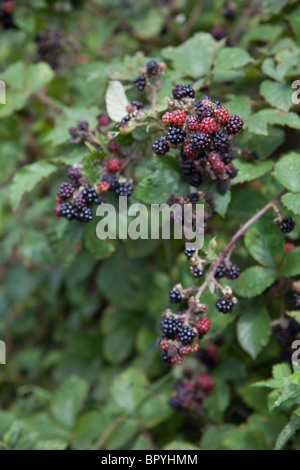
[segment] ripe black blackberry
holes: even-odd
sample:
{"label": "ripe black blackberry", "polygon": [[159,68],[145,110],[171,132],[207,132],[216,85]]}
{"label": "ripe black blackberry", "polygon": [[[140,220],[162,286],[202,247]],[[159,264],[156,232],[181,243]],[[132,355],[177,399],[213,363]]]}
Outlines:
{"label": "ripe black blackberry", "polygon": [[98,204],[99,201],[98,196],[94,188],[87,185],[86,184],[83,190],[82,189],[81,195],[84,199],[85,200],[87,205],[91,205],[94,203]]}
{"label": "ripe black blackberry", "polygon": [[78,210],[75,208],[74,208],[72,204],[68,202],[64,202],[66,203],[61,204],[60,211],[60,215],[70,221],[76,218],[78,214]]}
{"label": "ripe black blackberry", "polygon": [[196,251],[195,249],[186,249],[185,248],[184,253],[188,260],[191,258]]}
{"label": "ripe black blackberry", "polygon": [[163,333],[164,333],[165,337],[173,339],[177,336],[179,329],[181,326],[181,322],[171,315],[170,317],[165,319],[161,321],[159,326]]}
{"label": "ripe black blackberry", "polygon": [[91,209],[88,207],[86,206],[79,210],[78,209],[78,213],[76,217],[76,220],[83,222],[88,222],[93,219],[93,217]]}
{"label": "ripe black blackberry", "polygon": [[203,271],[200,269],[196,267],[193,267],[192,269],[192,273],[193,277],[198,278],[199,278],[203,276]]}
{"label": "ripe black blackberry", "polygon": [[222,180],[218,179],[217,182],[217,188],[219,193],[221,194],[225,194],[227,191],[229,187],[229,184],[227,180]]}
{"label": "ripe black blackberry", "polygon": [[234,305],[231,301],[228,300],[223,297],[220,297],[216,303],[216,308],[217,306],[218,311],[225,314],[231,312]]}
{"label": "ripe black blackberry", "polygon": [[73,206],[77,209],[80,210],[84,208],[86,204],[86,202],[84,198],[80,195],[76,197],[73,202]]}
{"label": "ripe black blackberry", "polygon": [[190,328],[188,326],[184,326],[181,328],[179,328],[178,334],[178,338],[182,343],[186,345],[192,343],[193,340],[195,336],[195,332]]}
{"label": "ripe black blackberry", "polygon": [[179,291],[180,290],[174,289],[169,291],[169,301],[172,303],[180,303],[182,301],[182,297]]}
{"label": "ripe black blackberry", "polygon": [[170,363],[171,363],[171,358],[168,354],[167,351],[163,350],[161,353],[161,357],[165,362]]}
{"label": "ripe black blackberry", "polygon": [[234,158],[234,156],[233,152],[223,152],[225,153],[220,153],[220,156],[222,160],[225,164],[227,164],[231,163]]}
{"label": "ripe black blackberry", "polygon": [[183,98],[187,97],[194,98],[195,94],[195,92],[193,88],[189,85],[176,84],[173,88],[172,91],[173,97],[178,100],[180,100]]}
{"label": "ripe black blackberry", "polygon": [[146,70],[147,76],[152,77],[156,75],[159,71],[159,67],[158,63],[154,60],[150,60],[147,64],[146,66]]}
{"label": "ripe black blackberry", "polygon": [[240,117],[236,115],[231,115],[233,116],[230,116],[226,127],[227,127],[228,132],[231,134],[235,134],[239,132],[243,127],[243,121]]}
{"label": "ripe black blackberry", "polygon": [[182,170],[185,175],[192,175],[195,171],[196,169],[194,164],[194,160],[192,159],[186,159],[181,162],[181,166]]}
{"label": "ripe black blackberry", "polygon": [[276,331],[275,333],[275,337],[280,346],[285,347],[291,346],[292,342],[293,342],[294,336],[292,333],[287,330],[281,329],[283,330]]}
{"label": "ripe black blackberry", "polygon": [[103,175],[102,181],[104,181],[110,184],[110,190],[114,190],[118,187],[119,183],[117,178],[113,173],[109,172],[108,172]]}
{"label": "ripe black blackberry", "polygon": [[80,121],[78,124],[77,128],[80,132],[81,131],[87,132],[89,129],[89,125],[87,121]]}
{"label": "ripe black blackberry", "polygon": [[193,135],[190,140],[191,146],[194,149],[198,151],[208,149],[212,143],[212,139],[210,135],[202,132],[200,132]]}
{"label": "ripe black blackberry", "polygon": [[293,297],[294,303],[294,307],[296,310],[300,309],[300,292],[294,292]]}
{"label": "ripe black blackberry", "polygon": [[73,166],[72,166],[68,168],[67,176],[72,180],[77,181],[81,176],[79,169]]}
{"label": "ripe black blackberry", "polygon": [[159,155],[163,155],[167,153],[168,152],[170,147],[169,146],[168,142],[164,139],[162,138],[158,138],[153,142],[152,147],[155,153]]}
{"label": "ripe black blackberry", "polygon": [[131,105],[138,110],[143,109],[143,105],[144,106],[142,102],[137,100],[133,100],[132,102],[131,100]]}
{"label": "ripe black blackberry", "polygon": [[238,174],[238,169],[233,165],[229,164],[226,168],[226,172],[228,175],[230,179],[231,179],[235,178]]}
{"label": "ripe black blackberry", "polygon": [[294,319],[296,318],[290,317],[289,319],[288,330],[291,334],[295,335],[299,333],[300,331],[300,324]]}
{"label": "ripe black blackberry", "polygon": [[284,217],[281,222],[279,226],[280,230],[284,233],[289,233],[294,229],[295,225],[295,224],[292,218],[288,216],[289,217]]}
{"label": "ripe black blackberry", "polygon": [[205,348],[199,348],[197,352],[195,353],[195,357],[203,363],[208,369],[212,369],[215,367],[216,363],[214,359],[210,357],[209,356]]}
{"label": "ripe black blackberry", "polygon": [[198,187],[200,186],[202,182],[202,178],[201,173],[200,173],[196,171],[191,174],[186,176],[186,179],[189,184],[194,187]]}
{"label": "ripe black blackberry", "polygon": [[196,193],[192,193],[188,194],[188,198],[189,200],[192,204],[196,204],[198,203],[200,199],[199,194],[198,192],[194,192]]}
{"label": "ripe black blackberry", "polygon": [[143,91],[146,85],[146,78],[143,76],[139,76],[134,79],[134,84],[139,91]]}
{"label": "ripe black blackberry", "polygon": [[186,97],[194,98],[195,96],[195,91],[190,85],[186,84],[185,86],[184,84],[184,92]]}
{"label": "ripe black blackberry", "polygon": [[123,117],[120,122],[122,123],[120,124],[125,124],[130,121],[130,117],[131,116],[127,115]]}
{"label": "ripe black blackberry", "polygon": [[232,280],[234,280],[238,278],[240,274],[240,269],[238,265],[232,264],[228,270],[226,271],[226,275],[227,279]]}
{"label": "ripe black blackberry", "polygon": [[57,191],[57,194],[60,198],[65,200],[71,198],[75,189],[73,185],[71,183],[67,182],[62,182]]}
{"label": "ripe black blackberry", "polygon": [[216,270],[215,273],[214,277],[217,279],[222,279],[220,278],[226,277],[227,269],[226,267],[223,263],[219,265]]}
{"label": "ripe black blackberry", "polygon": [[197,115],[201,120],[207,117],[212,117],[214,116],[214,112],[213,108],[207,105],[203,106],[202,106],[197,109]]}
{"label": "ripe black blackberry", "polygon": [[166,134],[165,137],[167,141],[176,146],[182,143],[184,140],[186,136],[186,132],[181,129],[180,127],[174,126],[169,126]]}
{"label": "ripe black blackberry", "polygon": [[132,193],[133,189],[129,182],[125,181],[127,182],[121,183],[120,182],[116,188],[115,187],[115,192],[116,196],[130,196]]}
{"label": "ripe black blackberry", "polygon": [[221,129],[219,129],[214,133],[213,138],[213,145],[214,149],[219,150],[223,152],[227,152],[230,150],[231,144],[227,132]]}
{"label": "ripe black blackberry", "polygon": [[176,397],[171,397],[169,400],[169,405],[173,408],[177,410],[183,410],[184,408],[184,406],[180,397],[178,396],[174,396]]}

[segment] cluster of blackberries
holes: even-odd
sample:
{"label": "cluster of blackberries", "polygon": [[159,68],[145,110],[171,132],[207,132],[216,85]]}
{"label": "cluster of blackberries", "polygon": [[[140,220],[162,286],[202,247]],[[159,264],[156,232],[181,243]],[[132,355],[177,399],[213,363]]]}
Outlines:
{"label": "cluster of blackberries", "polygon": [[89,222],[93,217],[91,207],[95,204],[100,204],[104,202],[99,199],[98,195],[93,187],[89,186],[88,182],[83,178],[78,168],[74,166],[68,168],[68,176],[72,182],[64,182],[58,187],[56,200],[58,204],[55,209],[55,212],[57,216],[66,218],[69,221],[76,220],[82,222]]}
{"label": "cluster of blackberries", "polygon": [[146,68],[141,75],[137,76],[134,80],[134,84],[136,88],[140,91],[144,90],[147,84],[147,79],[151,79],[150,80],[160,73],[163,68],[163,64],[159,63],[158,64],[155,60],[151,60],[146,64]]}
{"label": "cluster of blackberries", "polygon": [[225,277],[230,280],[234,280],[238,278],[240,274],[240,267],[234,264],[231,264],[229,268],[226,267],[224,263],[221,263],[217,268],[214,275],[216,279],[219,279]]}
{"label": "cluster of blackberries", "polygon": [[0,9],[0,23],[4,29],[9,29],[16,28],[13,18],[13,13],[15,10],[16,6],[15,2],[11,1],[3,1],[5,2],[1,2]]}
{"label": "cluster of blackberries", "polygon": [[72,57],[70,54],[66,55],[66,52],[75,52],[79,51],[79,45],[74,38],[68,38],[65,31],[61,28],[57,28],[55,29],[47,30],[41,33],[36,36],[35,40],[37,44],[37,54],[39,59],[47,63],[52,69],[56,70],[67,63],[72,66],[75,65],[75,57]]}
{"label": "cluster of blackberries", "polygon": [[162,117],[163,123],[168,126],[166,134],[153,142],[152,148],[157,155],[165,155],[171,147],[181,147],[182,170],[189,184],[195,187],[199,187],[203,181],[216,181],[220,192],[225,193],[229,184],[229,180],[237,176],[238,171],[232,164],[233,157],[231,139],[243,128],[243,120],[235,114],[230,116],[228,110],[218,101],[206,96],[195,102],[195,92],[190,85],[177,84],[173,88],[173,99],[169,103],[170,107],[180,108],[172,112],[166,112]]}
{"label": "cluster of blackberries", "polygon": [[174,389],[171,393],[169,401],[169,405],[176,410],[186,413],[201,413],[203,406],[203,399],[213,391],[213,380],[209,374],[204,373],[193,377],[184,377],[176,381],[174,385]]}
{"label": "cluster of blackberries", "polygon": [[284,233],[289,233],[294,230],[295,224],[295,223],[291,217],[288,216],[283,218],[282,219],[279,225],[280,230]]}
{"label": "cluster of blackberries", "polygon": [[193,276],[195,279],[203,277],[204,272],[200,263],[199,262],[199,257],[195,255],[196,251],[195,249],[187,249],[183,251],[185,255],[190,264],[190,272]]}

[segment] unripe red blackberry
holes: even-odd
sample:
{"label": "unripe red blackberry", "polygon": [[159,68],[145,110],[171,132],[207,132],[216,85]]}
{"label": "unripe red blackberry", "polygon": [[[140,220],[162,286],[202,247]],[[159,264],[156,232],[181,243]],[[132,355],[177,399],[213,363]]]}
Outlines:
{"label": "unripe red blackberry", "polygon": [[226,168],[225,164],[221,159],[219,154],[214,152],[210,152],[207,156],[207,159],[210,163],[212,167],[215,174],[222,174],[225,172]]}
{"label": "unripe red blackberry", "polygon": [[211,392],[213,385],[213,380],[209,374],[204,374],[206,373],[202,374],[197,378],[197,383],[199,387],[203,389],[205,393],[207,393]]}
{"label": "unripe red blackberry", "polygon": [[103,192],[105,192],[110,189],[110,185],[109,183],[105,181],[101,181],[97,186],[99,191],[102,193]]}
{"label": "unripe red blackberry", "polygon": [[227,129],[230,134],[235,134],[239,132],[243,127],[243,121],[240,117],[236,115],[233,115],[229,117],[227,125]]}
{"label": "unripe red blackberry", "polygon": [[211,134],[217,130],[217,124],[215,120],[211,117],[207,117],[202,120],[200,126],[200,131],[205,133],[207,134]]}
{"label": "unripe red blackberry", "polygon": [[16,5],[14,1],[7,1],[3,3],[1,7],[2,11],[8,15],[10,15],[15,11]]}
{"label": "unripe red blackberry", "polygon": [[75,189],[73,185],[71,183],[67,182],[62,182],[57,191],[57,195],[62,199],[65,200],[71,198]]}
{"label": "unripe red blackberry", "polygon": [[174,364],[174,363],[179,365],[182,364],[183,360],[183,357],[179,354],[175,355],[175,356],[171,358],[171,363]]}
{"label": "unripe red blackberry", "polygon": [[186,114],[184,111],[180,110],[175,110],[172,114],[171,123],[175,125],[175,126],[179,126],[183,125],[186,120]]}
{"label": "unripe red blackberry", "polygon": [[202,335],[206,334],[209,331],[210,327],[210,319],[207,317],[200,317],[202,318],[198,318],[195,323],[195,326],[199,333]]}
{"label": "unripe red blackberry", "polygon": [[226,275],[227,279],[234,280],[238,278],[240,274],[240,269],[238,265],[232,264],[228,270],[227,268]]}
{"label": "unripe red blackberry", "polygon": [[179,352],[182,356],[187,355],[191,352],[191,346],[189,345],[185,345],[180,347]]}
{"label": "unripe red blackberry", "polygon": [[153,142],[152,147],[155,153],[159,155],[163,155],[167,153],[168,152],[170,148],[168,143],[165,139],[161,138],[158,138]]}
{"label": "unripe red blackberry", "polygon": [[121,170],[122,164],[120,160],[116,158],[110,159],[107,163],[106,167],[107,171],[112,172],[116,172]]}
{"label": "unripe red blackberry", "polygon": [[56,215],[57,216],[59,216],[57,217],[61,216],[61,204],[57,204],[55,208],[55,211],[54,211]]}
{"label": "unripe red blackberry", "polygon": [[227,122],[228,122],[230,116],[228,110],[224,107],[220,107],[222,108],[217,109],[215,113],[215,118],[218,124],[224,124]]}
{"label": "unripe red blackberry", "polygon": [[167,349],[168,351],[169,345],[169,341],[165,338],[164,338],[160,341],[159,345],[161,349],[166,351]]}
{"label": "unripe red blackberry", "polygon": [[162,119],[163,123],[169,125],[172,121],[172,113],[168,112],[166,112],[162,117]]}
{"label": "unripe red blackberry", "polygon": [[120,153],[121,149],[121,148],[120,144],[113,140],[109,142],[108,147],[109,152],[114,153]]}
{"label": "unripe red blackberry", "polygon": [[97,117],[99,126],[101,126],[105,127],[109,125],[110,123],[110,119],[108,115],[106,114],[101,114]]}
{"label": "unripe red blackberry", "polygon": [[187,128],[192,131],[195,131],[200,129],[200,124],[201,122],[197,116],[191,115],[187,118],[186,122]]}
{"label": "unripe red blackberry", "polygon": [[217,345],[213,344],[209,345],[208,345],[206,349],[207,354],[211,359],[215,359],[218,355],[218,353],[219,349]]}

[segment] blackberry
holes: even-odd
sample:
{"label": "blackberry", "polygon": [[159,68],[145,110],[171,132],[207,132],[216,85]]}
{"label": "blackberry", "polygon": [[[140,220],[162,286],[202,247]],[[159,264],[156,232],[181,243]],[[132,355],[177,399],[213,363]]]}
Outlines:
{"label": "blackberry", "polygon": [[172,303],[180,303],[182,300],[181,294],[180,294],[179,290],[175,289],[174,290],[170,290],[169,295],[169,301]]}
{"label": "blackberry", "polygon": [[118,197],[123,196],[130,196],[132,193],[133,189],[129,182],[125,181],[127,182],[121,183],[119,183],[117,187],[115,189],[115,193]]}
{"label": "blackberry", "polygon": [[170,317],[165,319],[161,321],[159,326],[162,331],[167,338],[169,338],[173,339],[177,336],[179,329],[181,326],[181,322],[171,315]]}
{"label": "blackberry", "polygon": [[110,187],[111,190],[115,190],[118,186],[119,185],[117,177],[113,174],[109,172],[108,172],[103,175],[102,181],[109,183]]}
{"label": "blackberry", "polygon": [[81,191],[81,196],[83,197],[86,202],[87,205],[90,205],[94,203],[99,203],[99,200],[96,192],[94,188],[87,185],[85,185],[85,186],[82,192]]}
{"label": "blackberry", "polygon": [[185,96],[192,98],[196,97],[195,96],[195,91],[190,85],[186,84],[185,86],[184,84],[184,90]]}
{"label": "blackberry", "polygon": [[201,185],[202,181],[202,177],[200,173],[199,172],[195,172],[192,174],[187,176],[186,179],[187,181],[191,186],[198,187]]}
{"label": "blackberry", "polygon": [[215,132],[213,136],[213,145],[216,150],[219,150],[224,152],[228,152],[230,149],[231,143],[230,145],[229,137],[226,131],[220,129]]}
{"label": "blackberry", "polygon": [[184,408],[183,404],[182,403],[181,398],[178,396],[174,396],[176,397],[171,397],[169,400],[169,405],[173,408],[177,410],[183,410]]}
{"label": "blackberry", "polygon": [[236,115],[231,115],[233,116],[230,116],[226,127],[229,133],[234,134],[238,133],[243,127],[243,121],[240,117]]}
{"label": "blackberry", "polygon": [[300,292],[294,292],[293,297],[294,303],[294,307],[296,310],[300,309]]}
{"label": "blackberry", "polygon": [[195,249],[186,249],[185,248],[184,253],[188,260],[191,258],[196,251]]}
{"label": "blackberry", "polygon": [[60,215],[70,221],[76,218],[78,214],[78,210],[75,208],[74,208],[72,204],[68,202],[64,202],[66,203],[61,204],[60,211]]}
{"label": "blackberry", "polygon": [[166,140],[170,142],[172,144],[176,146],[183,142],[186,136],[186,133],[179,127],[173,126],[169,126],[168,130],[165,136]]}
{"label": "blackberry", "polygon": [[199,150],[203,150],[209,148],[212,141],[211,135],[200,132],[193,135],[190,140],[191,147],[199,151]]}
{"label": "blackberry", "polygon": [[131,101],[131,105],[138,110],[143,109],[143,105],[144,106],[142,102],[137,100],[133,100],[135,101]]}
{"label": "blackberry", "polygon": [[181,161],[181,166],[182,170],[185,175],[192,175],[196,170],[193,159],[187,159],[182,162]]}
{"label": "blackberry", "polygon": [[215,273],[214,277],[217,279],[222,279],[220,278],[226,277],[227,269],[223,263],[219,265],[216,270]]}
{"label": "blackberry", "polygon": [[227,279],[232,280],[234,280],[238,278],[240,273],[240,269],[238,265],[232,264],[228,270],[226,271],[226,275]]}
{"label": "blackberry", "polygon": [[222,153],[220,154],[222,161],[226,164],[232,163],[230,162],[234,159],[234,155],[233,152],[224,152],[226,153]]}
{"label": "blackberry", "polygon": [[219,312],[221,312],[225,314],[231,312],[234,305],[231,301],[227,300],[223,297],[222,297],[216,302],[216,306]]}
{"label": "blackberry", "polygon": [[80,132],[81,131],[87,132],[89,129],[89,125],[87,121],[80,121],[78,124],[77,128]]}
{"label": "blackberry", "polygon": [[180,341],[184,344],[191,344],[195,336],[195,332],[190,328],[188,326],[184,326],[178,329],[178,337]]}
{"label": "blackberry", "polygon": [[294,229],[295,225],[295,224],[292,218],[288,216],[289,217],[284,217],[281,222],[279,226],[280,230],[284,233],[289,233]]}
{"label": "blackberry", "polygon": [[57,191],[57,195],[62,199],[64,200],[68,199],[72,196],[75,189],[73,185],[71,183],[67,182],[62,182]]}
{"label": "blackberry", "polygon": [[130,117],[131,116],[127,115],[123,117],[120,122],[122,123],[120,124],[125,124],[130,121]]}
{"label": "blackberry", "polygon": [[193,277],[198,278],[202,277],[203,275],[203,271],[200,269],[196,267],[193,267],[192,272]]}
{"label": "blackberry", "polygon": [[234,165],[230,164],[228,165],[227,165],[226,169],[226,173],[227,173],[230,179],[231,179],[235,178],[238,174],[238,170]]}
{"label": "blackberry", "polygon": [[208,117],[213,117],[214,115],[214,109],[207,105],[206,106],[202,106],[197,109],[197,115],[201,120]]}
{"label": "blackberry", "polygon": [[68,170],[67,174],[70,179],[76,181],[81,177],[80,171],[76,167],[72,166],[68,168]]}
{"label": "blackberry", "polygon": [[294,319],[296,318],[290,317],[289,319],[288,330],[291,334],[295,335],[299,333],[300,331],[300,324]]}
{"label": "blackberry", "polygon": [[163,155],[167,153],[169,150],[169,146],[168,142],[164,139],[162,138],[158,138],[153,142],[152,147],[155,153],[159,155]]}
{"label": "blackberry", "polygon": [[79,210],[77,216],[76,215],[76,220],[83,222],[88,222],[93,219],[93,217],[91,209],[88,207],[86,206]]}
{"label": "blackberry", "polygon": [[173,88],[172,91],[173,97],[178,100],[180,100],[183,98],[187,97],[194,98],[195,94],[195,92],[193,88],[189,85],[176,84]]}
{"label": "blackberry", "polygon": [[146,78],[143,76],[139,76],[134,79],[134,84],[136,88],[138,88],[139,91],[143,91],[146,85]]}
{"label": "blackberry", "polygon": [[171,363],[171,358],[168,354],[167,351],[163,350],[161,353],[161,357],[165,362],[170,363]]}
{"label": "blackberry", "polygon": [[76,197],[73,202],[73,206],[77,209],[80,210],[84,208],[86,204],[86,202],[84,198],[80,195]]}
{"label": "blackberry", "polygon": [[197,204],[199,202],[200,196],[199,198],[199,193],[195,192],[196,193],[192,193],[188,194],[188,198],[191,203],[193,204]]}
{"label": "blackberry", "polygon": [[156,76],[159,71],[159,67],[158,63],[154,60],[150,60],[147,64],[146,67],[146,71],[147,75],[151,77],[152,76]]}
{"label": "blackberry", "polygon": [[219,180],[218,178],[217,183],[217,188],[219,193],[221,194],[225,194],[227,191],[229,187],[229,184],[227,180]]}
{"label": "blackberry", "polygon": [[216,365],[215,360],[210,357],[209,356],[205,348],[199,348],[199,350],[195,353],[195,357],[199,360],[209,369],[213,369],[215,365]]}

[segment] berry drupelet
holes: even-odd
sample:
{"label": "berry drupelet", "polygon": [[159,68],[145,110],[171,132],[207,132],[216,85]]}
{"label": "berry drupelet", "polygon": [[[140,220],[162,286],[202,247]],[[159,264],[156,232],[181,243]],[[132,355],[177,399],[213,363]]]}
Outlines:
{"label": "berry drupelet", "polygon": [[182,297],[179,290],[175,289],[171,290],[170,289],[169,296],[169,301],[172,303],[180,303],[182,301]]}

